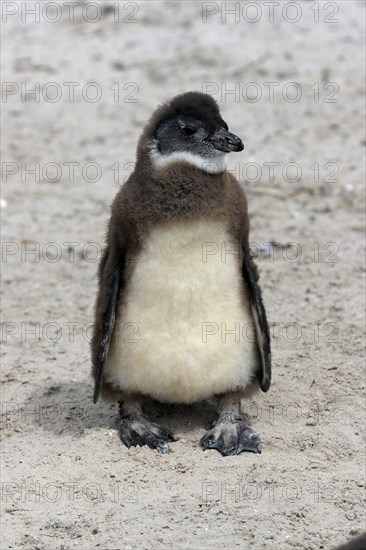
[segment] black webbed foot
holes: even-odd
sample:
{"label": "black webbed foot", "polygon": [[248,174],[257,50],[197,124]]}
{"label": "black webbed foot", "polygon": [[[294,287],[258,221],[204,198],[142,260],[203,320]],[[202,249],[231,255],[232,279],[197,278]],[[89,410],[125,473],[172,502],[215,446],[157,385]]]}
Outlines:
{"label": "black webbed foot", "polygon": [[170,452],[168,442],[173,442],[178,440],[168,429],[159,426],[149,421],[142,416],[136,418],[122,417],[120,421],[119,430],[119,435],[122,442],[129,448],[132,446],[142,446],[146,445],[152,449],[154,449],[161,453],[165,454]]}
{"label": "black webbed foot", "polygon": [[201,438],[200,443],[204,450],[209,449],[216,449],[224,456],[237,455],[244,451],[256,453],[261,453],[260,440],[259,435],[254,431],[242,420],[238,420],[234,421],[218,422],[214,428],[209,431]]}

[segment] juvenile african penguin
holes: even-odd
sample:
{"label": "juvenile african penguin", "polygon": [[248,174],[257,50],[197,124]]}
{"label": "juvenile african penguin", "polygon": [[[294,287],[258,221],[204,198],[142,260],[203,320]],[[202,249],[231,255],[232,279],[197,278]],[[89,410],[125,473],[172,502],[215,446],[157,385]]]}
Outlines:
{"label": "juvenile african penguin", "polygon": [[92,346],[93,375],[95,379],[94,403],[101,394],[120,403],[119,435],[126,447],[146,445],[163,453],[169,452],[168,443],[177,440],[170,431],[150,422],[143,414],[142,405],[148,397],[164,403],[188,404],[207,399],[217,404],[218,417],[215,426],[200,439],[203,449],[217,449],[223,455],[234,455],[244,451],[261,452],[259,436],[248,425],[240,402],[260,387],[265,392],[270,388],[271,375],[270,337],[255,265],[251,259],[248,239],[249,225],[245,193],[234,177],[226,170],[225,159],[228,152],[244,150],[242,139],[229,132],[213,97],[197,92],[189,92],[178,96],[156,109],[144,130],[138,144],[135,170],[114,199],[108,229],[106,246],[99,267],[99,281]]}

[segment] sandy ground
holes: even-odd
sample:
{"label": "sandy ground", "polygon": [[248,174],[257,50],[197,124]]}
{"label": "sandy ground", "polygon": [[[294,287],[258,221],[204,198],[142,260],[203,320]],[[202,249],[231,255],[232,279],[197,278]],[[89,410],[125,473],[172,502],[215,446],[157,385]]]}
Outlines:
{"label": "sandy ground", "polygon": [[[4,208],[2,212],[3,263],[2,434],[2,502],[4,516],[1,549],[123,549],[136,548],[212,549],[232,548],[275,549],[330,549],[365,529],[363,432],[365,379],[363,370],[364,282],[364,197],[363,68],[364,3],[352,2],[298,2],[291,9],[283,1],[270,22],[269,9],[261,2],[250,8],[241,2],[239,15],[224,17],[225,2],[203,7],[200,2],[105,3],[99,22],[97,8],[78,3],[73,22],[63,1],[59,12],[41,12],[39,22],[22,12],[25,3],[10,3],[19,14],[3,16],[3,120],[6,125],[2,144]],[[112,198],[133,167],[136,141],[148,116],[159,102],[179,92],[208,87],[219,103],[224,117],[245,142],[245,151],[231,160],[230,165],[247,189],[251,217],[253,250],[258,252],[263,291],[273,336],[273,384],[269,393],[258,395],[246,406],[262,439],[263,453],[224,458],[214,451],[203,452],[198,444],[211,414],[206,404],[180,408],[156,406],[151,415],[180,436],[169,455],[159,455],[146,448],[124,449],[117,436],[117,408],[107,403],[92,404],[89,349],[90,326],[96,286],[96,268]],[[285,248],[263,245],[275,239]]]}

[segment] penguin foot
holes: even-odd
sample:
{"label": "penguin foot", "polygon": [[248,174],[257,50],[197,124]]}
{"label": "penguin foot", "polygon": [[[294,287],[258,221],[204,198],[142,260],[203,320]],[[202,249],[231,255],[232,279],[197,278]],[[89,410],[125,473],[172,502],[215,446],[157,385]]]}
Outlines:
{"label": "penguin foot", "polygon": [[218,422],[214,428],[206,433],[201,439],[200,443],[204,450],[209,449],[216,449],[224,456],[237,455],[244,451],[256,453],[261,453],[260,438],[258,434],[249,427],[243,419],[235,422]]}
{"label": "penguin foot", "polygon": [[132,446],[142,446],[146,445],[152,449],[154,449],[161,453],[165,454],[171,452],[167,443],[177,441],[177,438],[167,429],[150,422],[142,416],[136,419],[128,418],[121,418],[119,429],[119,435],[122,442],[129,448]]}

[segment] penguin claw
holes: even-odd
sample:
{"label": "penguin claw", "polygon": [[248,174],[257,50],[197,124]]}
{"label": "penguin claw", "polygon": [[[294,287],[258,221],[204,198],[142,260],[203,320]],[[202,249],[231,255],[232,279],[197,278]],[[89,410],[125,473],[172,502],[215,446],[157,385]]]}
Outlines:
{"label": "penguin claw", "polygon": [[261,454],[261,443],[259,435],[256,432],[252,431],[252,433],[246,436],[243,436],[239,441],[238,449],[237,450],[237,454],[238,454],[243,451],[246,451]]}
{"label": "penguin claw", "polygon": [[170,452],[168,442],[172,442],[177,441],[177,438],[167,429],[154,424],[143,418],[137,420],[133,420],[128,418],[122,418],[120,422],[119,431],[119,435],[122,442],[125,446],[129,448],[132,446],[146,446],[163,454],[166,454]]}
{"label": "penguin claw", "polygon": [[211,449],[215,449],[219,451],[222,456],[228,456],[237,455],[244,451],[256,453],[261,453],[260,439],[259,435],[246,425],[244,421],[241,421],[233,423],[218,423],[213,429],[208,432],[201,438],[200,443],[204,450]]}

